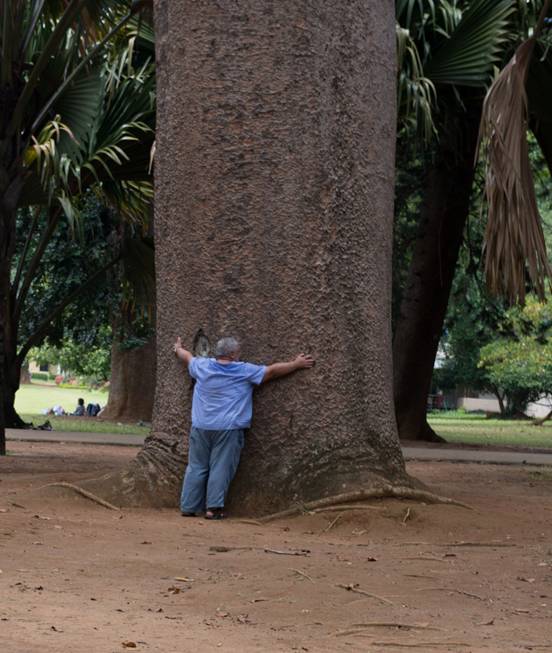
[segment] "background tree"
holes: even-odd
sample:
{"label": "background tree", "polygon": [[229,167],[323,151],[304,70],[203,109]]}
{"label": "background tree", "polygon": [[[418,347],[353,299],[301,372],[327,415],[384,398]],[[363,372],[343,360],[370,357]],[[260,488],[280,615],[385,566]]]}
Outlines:
{"label": "background tree", "polygon": [[[472,194],[470,213],[465,230],[465,236],[460,252],[441,341],[441,347],[445,354],[444,367],[433,372],[433,385],[451,391],[466,389],[494,393],[497,397],[503,415],[507,414],[504,391],[492,382],[484,368],[479,365],[481,348],[500,338],[515,336],[506,328],[508,304],[504,299],[492,295],[485,284],[483,248],[485,223],[481,218],[483,206],[482,189],[485,180],[480,165]],[[550,198],[550,174],[540,149],[534,138],[529,138],[530,158],[535,180],[536,195],[543,226],[545,240],[549,245],[552,240],[552,202]]]}
{"label": "background tree", "polygon": [[[394,369],[395,403],[399,432],[401,438],[440,440],[426,422],[427,400],[436,353],[442,331],[462,237],[469,210],[474,171],[474,160],[484,92],[492,73],[494,64],[505,58],[518,34],[524,33],[534,14],[535,3],[518,3],[511,1],[479,0],[445,3],[406,1],[397,3],[399,50],[403,55],[399,84],[403,121],[406,129],[412,121],[425,137],[434,129],[437,136],[426,157],[423,198],[418,235],[413,247],[394,334]],[[407,139],[413,133],[406,130]]]}
{"label": "background tree", "polygon": [[[53,322],[84,288],[79,286],[49,309],[33,334],[22,343],[19,337],[20,319],[32,284],[48,243],[63,215],[75,226],[79,221],[72,198],[93,187],[129,218],[140,219],[149,196],[147,181],[152,132],[148,119],[153,118],[153,78],[151,66],[144,66],[137,71],[132,68],[128,48],[119,56],[112,57],[106,48],[114,35],[130,22],[136,9],[144,3],[121,2],[109,3],[78,0],[69,3],[17,1],[8,4],[0,17],[2,40],[2,99],[10,105],[1,110],[0,173],[0,321],[2,409],[2,424],[21,425],[12,404],[19,382],[21,365],[29,349],[41,342]],[[14,265],[18,206],[47,205],[49,212],[35,211],[20,258]],[[85,282],[90,286],[120,259],[120,254],[115,254]],[[0,432],[0,453],[6,448]]]}
{"label": "background tree", "polygon": [[541,396],[552,394],[552,308],[548,302],[543,303],[530,295],[523,307],[515,306],[508,311],[501,325],[502,337],[484,346],[481,350],[479,366],[484,369],[489,381],[503,392],[506,398],[506,414],[516,416],[524,413],[529,402],[537,401]]}

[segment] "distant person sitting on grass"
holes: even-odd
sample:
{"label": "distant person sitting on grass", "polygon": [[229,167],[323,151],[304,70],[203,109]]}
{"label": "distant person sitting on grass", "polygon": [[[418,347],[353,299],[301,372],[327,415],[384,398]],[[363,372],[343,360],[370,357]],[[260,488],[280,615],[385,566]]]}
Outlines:
{"label": "distant person sitting on grass", "polygon": [[75,410],[72,414],[74,416],[84,416],[85,414],[85,410],[84,399],[79,397],[77,406]]}
{"label": "distant person sitting on grass", "polygon": [[62,416],[67,415],[66,411],[64,409],[61,405],[54,405],[48,412],[48,414],[52,414],[56,416]]}
{"label": "distant person sitting on grass", "polygon": [[189,374],[195,381],[192,404],[192,425],[189,444],[188,461],[182,491],[180,509],[183,516],[190,517],[206,510],[205,519],[223,519],[227,491],[237,469],[244,441],[244,430],[250,427],[252,415],[252,397],[254,387],[266,382],[315,365],[312,356],[300,354],[291,361],[276,363],[267,366],[240,362],[240,343],[234,338],[222,338],[216,345],[215,358],[194,357],[191,352],[182,347],[181,339],[177,338],[174,348],[175,355],[186,364]]}
{"label": "distant person sitting on grass", "polygon": [[99,404],[95,404],[89,403],[86,409],[86,412],[87,416],[92,417],[96,417],[101,410],[101,406]]}

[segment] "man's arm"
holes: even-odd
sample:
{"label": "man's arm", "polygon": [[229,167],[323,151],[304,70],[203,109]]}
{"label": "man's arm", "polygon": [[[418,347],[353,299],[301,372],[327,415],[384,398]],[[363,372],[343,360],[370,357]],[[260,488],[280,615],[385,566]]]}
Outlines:
{"label": "man's arm", "polygon": [[178,336],[174,345],[174,351],[176,356],[180,359],[187,365],[189,364],[193,357],[193,354],[189,351],[182,347],[181,338]]}
{"label": "man's arm", "polygon": [[311,355],[306,355],[302,353],[297,356],[294,360],[287,362],[279,362],[267,366],[262,382],[263,384],[267,382],[290,374],[300,369],[305,369],[313,367],[315,362]]}

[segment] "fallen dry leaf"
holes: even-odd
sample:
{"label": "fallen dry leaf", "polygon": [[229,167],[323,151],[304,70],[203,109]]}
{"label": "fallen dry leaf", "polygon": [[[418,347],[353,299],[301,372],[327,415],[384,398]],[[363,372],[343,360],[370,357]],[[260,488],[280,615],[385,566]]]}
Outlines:
{"label": "fallen dry leaf", "polygon": [[123,648],[137,648],[137,644],[135,642],[131,641],[123,641],[122,644]]}

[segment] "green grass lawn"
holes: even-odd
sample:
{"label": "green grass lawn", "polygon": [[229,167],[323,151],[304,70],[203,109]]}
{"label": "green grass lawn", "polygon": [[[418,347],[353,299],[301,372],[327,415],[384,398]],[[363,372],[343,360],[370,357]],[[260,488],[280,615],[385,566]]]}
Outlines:
{"label": "green grass lawn", "polygon": [[48,419],[56,431],[92,432],[107,433],[131,433],[145,435],[149,432],[149,427],[132,424],[122,424],[89,418],[47,416],[41,413],[45,409],[50,408],[57,404],[61,405],[67,412],[73,412],[77,405],[78,398],[83,397],[86,406],[89,403],[97,403],[104,407],[108,399],[108,394],[102,391],[67,388],[60,388],[54,385],[25,384],[21,386],[16,395],[15,407],[17,411],[24,420],[38,425]]}
{"label": "green grass lawn", "polygon": [[[525,447],[552,448],[552,420],[539,427],[534,427],[530,421],[487,419],[484,415],[456,411],[429,414],[428,420],[433,429],[450,443],[504,446],[520,446]],[[87,403],[98,403],[103,407],[107,402],[108,396],[106,392],[67,388],[59,388],[54,385],[31,385],[22,385],[16,396],[16,409],[25,421],[32,421],[36,426],[48,418],[56,431],[92,432],[111,433],[131,433],[146,435],[149,431],[149,427],[132,424],[121,424],[88,418],[44,416],[41,411],[58,403],[68,412],[72,412],[77,404],[77,398],[82,397]]]}
{"label": "green grass lawn", "polygon": [[437,433],[451,443],[503,446],[520,446],[525,447],[552,448],[552,420],[541,426],[533,426],[530,420],[511,420],[487,419],[485,415],[452,411],[451,412],[435,413],[428,416],[428,422]]}

